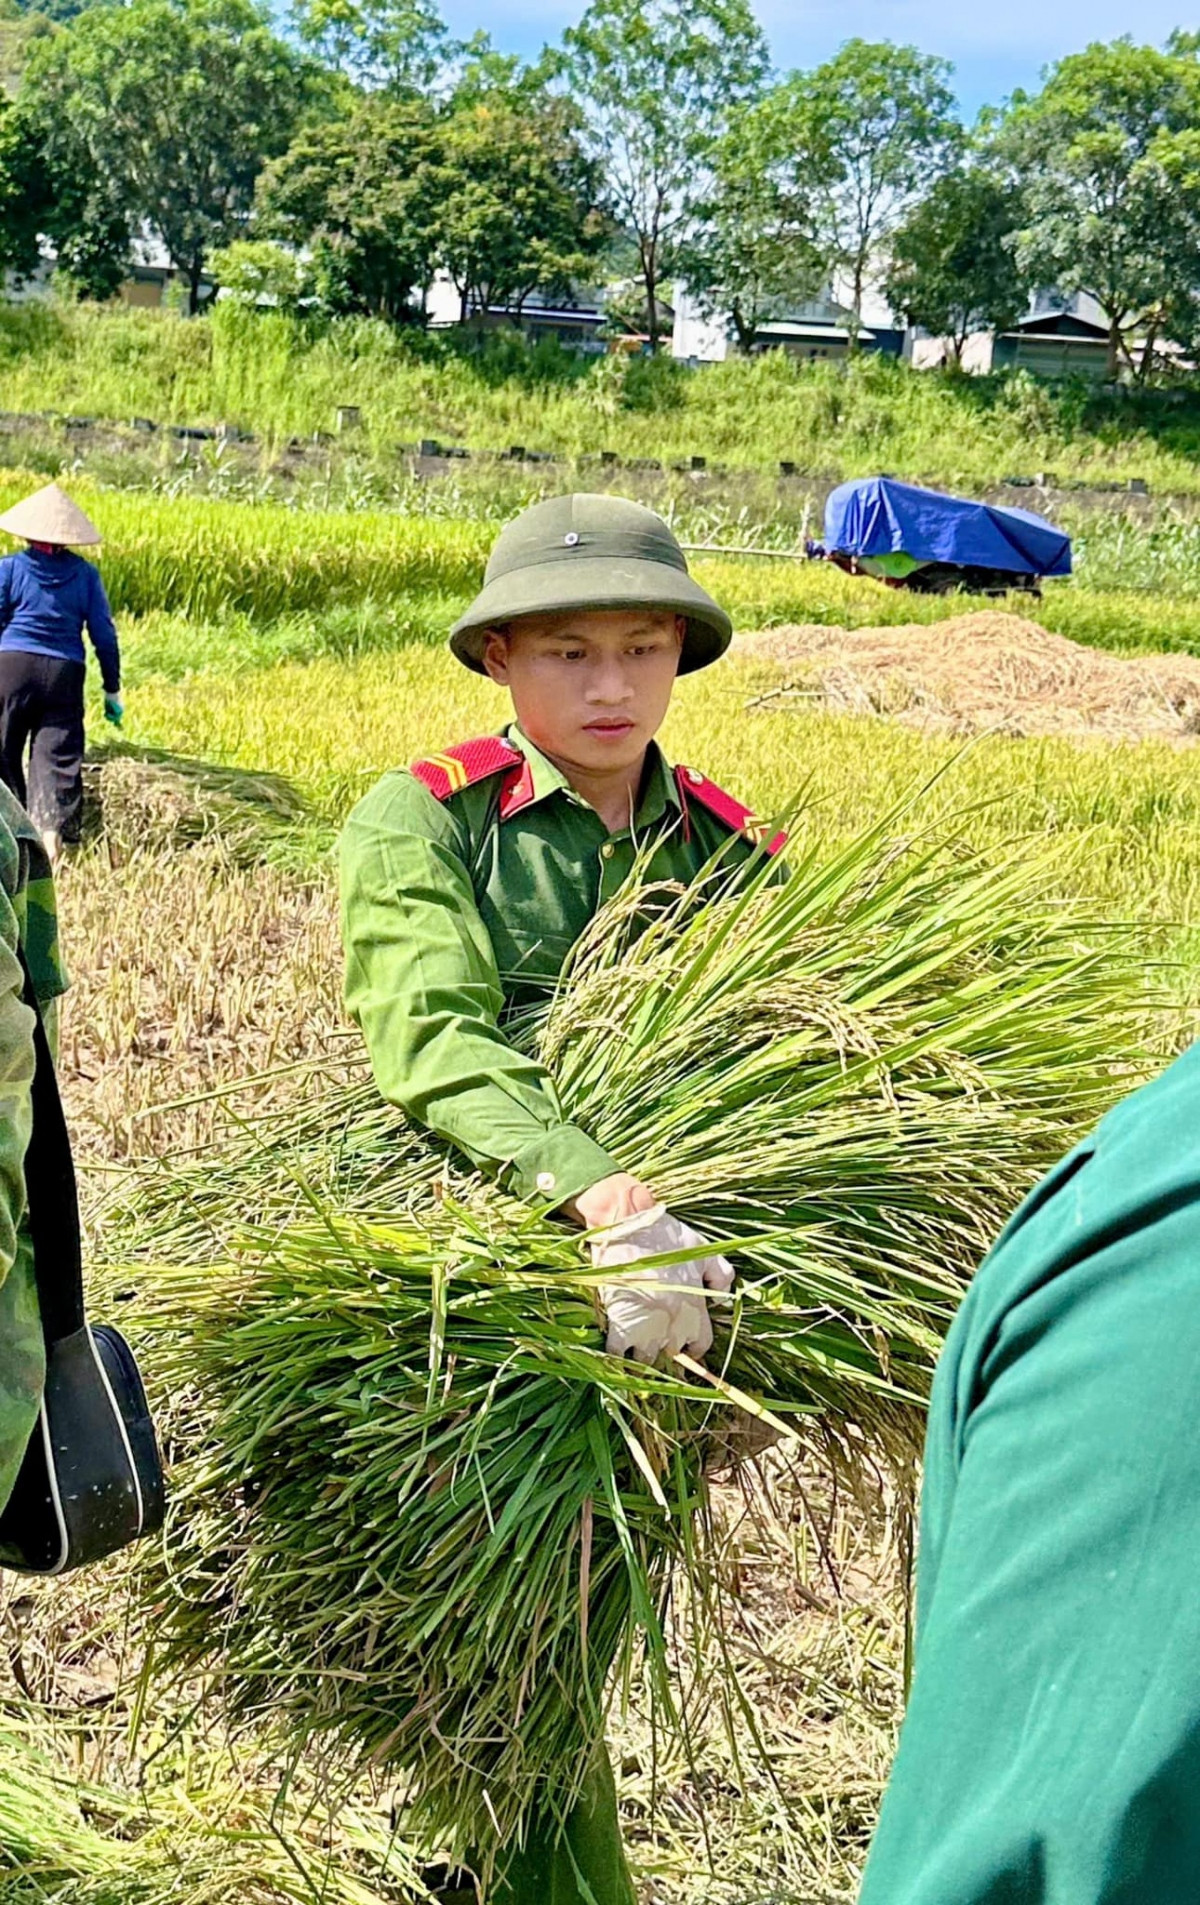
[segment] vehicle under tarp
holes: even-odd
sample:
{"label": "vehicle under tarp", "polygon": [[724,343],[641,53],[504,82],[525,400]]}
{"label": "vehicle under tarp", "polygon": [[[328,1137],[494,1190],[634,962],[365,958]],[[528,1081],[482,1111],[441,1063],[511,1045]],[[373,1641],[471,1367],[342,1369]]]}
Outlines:
{"label": "vehicle under tarp", "polygon": [[1044,517],[1025,511],[962,498],[884,477],[847,481],[832,492],[826,503],[824,541],[813,550],[844,567],[873,574],[893,585],[918,589],[975,588],[987,591],[1035,587],[1041,578],[1071,574],[1071,537]]}

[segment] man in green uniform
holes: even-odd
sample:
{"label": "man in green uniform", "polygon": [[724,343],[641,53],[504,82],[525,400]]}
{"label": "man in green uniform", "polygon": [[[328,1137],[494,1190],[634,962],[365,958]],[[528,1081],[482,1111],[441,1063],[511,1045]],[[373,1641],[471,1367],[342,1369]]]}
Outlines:
{"label": "man in green uniform", "polygon": [[[605,1291],[609,1350],[646,1357],[685,1348],[702,1356],[712,1341],[705,1290],[729,1287],[730,1267],[657,1203],[654,1192],[563,1113],[551,1076],[505,1038],[505,1015],[552,986],[573,943],[643,854],[652,880],[688,881],[721,850],[729,863],[749,859],[763,842],[751,813],[693,769],[670,765],[655,742],[677,675],[717,661],[730,640],[730,619],[690,576],[675,537],[655,514],[620,498],[575,495],[538,503],[506,527],[492,552],[482,592],[451,633],[457,659],[510,690],[516,721],[503,734],[457,746],[386,776],[351,814],[340,847],[348,1006],[362,1028],[381,1093],[521,1197],[560,1211],[595,1235],[595,1261],[618,1266],[692,1244],[696,1259]],[[564,1831],[536,1816],[505,1860],[494,1895],[496,1905],[632,1905],[633,1892],[621,1844],[611,1772],[602,1751]]]}
{"label": "man in green uniform", "polygon": [[23,1000],[22,950],[52,1039],[56,1001],[65,987],[59,962],[53,885],[42,837],[14,796],[0,783],[0,1509],[7,1503],[37,1416],[44,1378],[44,1348],[34,1280],[31,1242],[25,1220],[24,1160],[31,1129],[31,1092],[34,1073],[33,1012]]}
{"label": "man in green uniform", "polygon": [[918,1631],[913,1691],[861,1896],[861,1905],[1195,1905],[1200,1898],[1200,1123],[1200,1043],[1155,1081],[1122,1102],[1024,1203],[981,1269],[949,1334],[934,1386],[928,1432],[918,1579]]}

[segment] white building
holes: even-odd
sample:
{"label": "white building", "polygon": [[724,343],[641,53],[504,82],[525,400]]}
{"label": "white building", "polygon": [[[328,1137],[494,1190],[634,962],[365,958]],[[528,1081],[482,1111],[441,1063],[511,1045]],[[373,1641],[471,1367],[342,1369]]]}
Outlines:
{"label": "white building", "polygon": [[[491,305],[486,312],[471,310],[470,320],[490,328],[517,327],[532,343],[541,337],[552,336],[565,346],[586,352],[602,353],[606,345],[596,336],[605,319],[604,291],[595,287],[572,286],[569,294],[556,298],[540,290],[529,294],[518,313],[506,305]],[[452,328],[462,322],[462,299],[449,273],[438,271],[429,289],[425,307],[430,329]]]}
{"label": "white building", "polygon": [[[839,359],[851,349],[850,308],[832,292],[789,308],[786,318],[773,319],[760,326],[754,347],[755,351],[779,349],[804,360]],[[712,315],[695,295],[679,282],[674,293],[675,323],[672,343],[673,355],[694,366],[722,361],[738,349],[726,319]],[[907,355],[908,333],[896,320],[877,289],[871,288],[865,294],[857,340],[859,348],[897,356]]]}

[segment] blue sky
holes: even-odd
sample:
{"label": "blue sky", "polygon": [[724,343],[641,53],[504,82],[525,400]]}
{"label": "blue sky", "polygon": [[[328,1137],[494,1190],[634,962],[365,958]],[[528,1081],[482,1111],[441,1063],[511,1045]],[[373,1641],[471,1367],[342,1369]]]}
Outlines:
{"label": "blue sky", "polygon": [[[1176,25],[1196,25],[1196,17],[1171,0],[1145,0],[1136,9],[1126,0],[955,0],[828,0],[757,0],[756,10],[768,34],[775,60],[782,68],[817,64],[849,36],[906,41],[953,61],[960,103],[969,120],[983,103],[997,103],[1019,86],[1036,87],[1042,66],[1094,39],[1111,39],[1127,32],[1143,42],[1161,43]],[[452,32],[465,37],[483,23],[502,49],[532,54],[580,14],[587,0],[494,0],[483,10],[476,0],[443,0],[443,11]]]}

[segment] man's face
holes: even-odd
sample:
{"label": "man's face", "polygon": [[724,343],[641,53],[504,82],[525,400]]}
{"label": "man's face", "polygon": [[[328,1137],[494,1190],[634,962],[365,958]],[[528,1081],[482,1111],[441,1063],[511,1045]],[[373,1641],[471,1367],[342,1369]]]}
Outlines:
{"label": "man's face", "polygon": [[490,678],[509,689],[519,725],[536,747],[555,759],[594,773],[636,765],[665,718],[678,667],[685,621],[669,610],[583,610],[517,618],[506,633],[488,635],[483,661]]}

